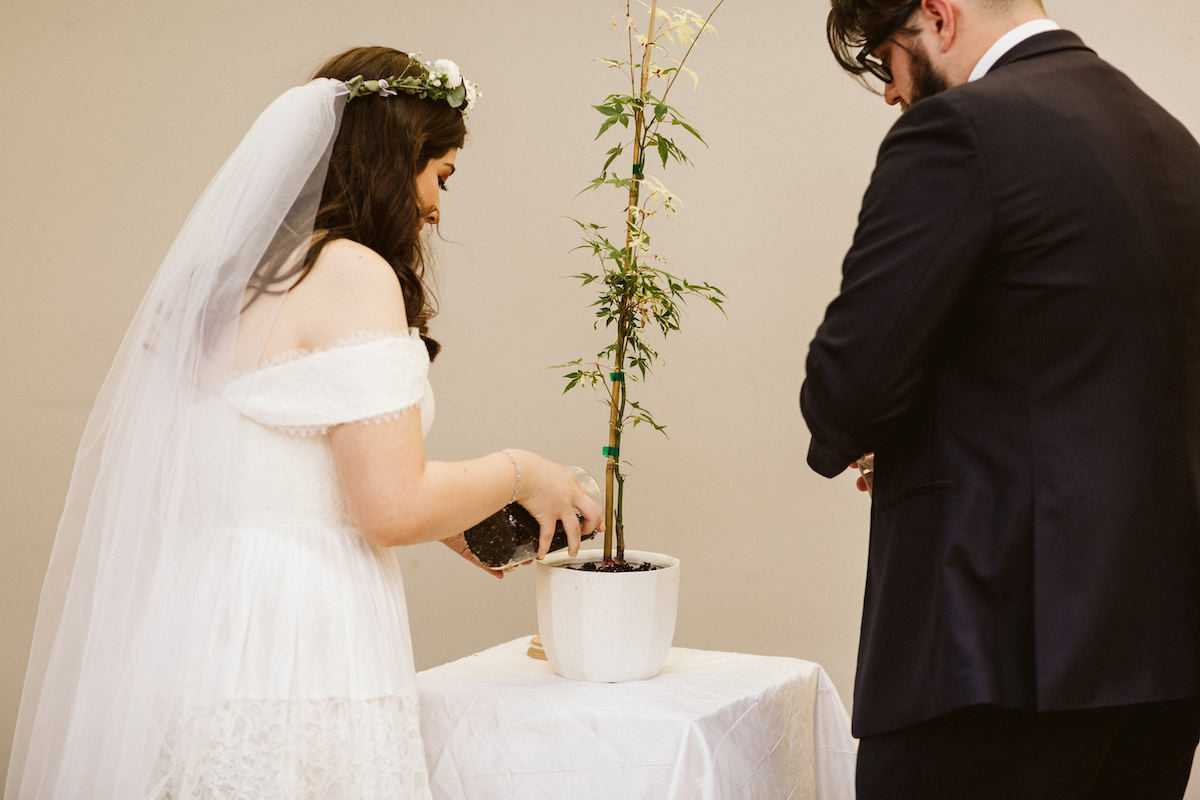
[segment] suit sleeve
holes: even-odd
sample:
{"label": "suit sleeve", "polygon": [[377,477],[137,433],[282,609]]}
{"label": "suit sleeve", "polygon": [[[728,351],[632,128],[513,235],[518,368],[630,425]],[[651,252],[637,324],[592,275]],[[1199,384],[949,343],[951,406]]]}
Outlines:
{"label": "suit sleeve", "polygon": [[966,117],[941,94],[918,103],[905,113],[885,138],[864,200],[852,246],[844,260],[840,294],[830,305],[809,349],[800,406],[812,434],[808,458],[809,466],[826,477],[838,475],[856,458],[875,449],[903,420],[927,374],[930,354],[986,247],[992,224],[992,212],[976,135]]}

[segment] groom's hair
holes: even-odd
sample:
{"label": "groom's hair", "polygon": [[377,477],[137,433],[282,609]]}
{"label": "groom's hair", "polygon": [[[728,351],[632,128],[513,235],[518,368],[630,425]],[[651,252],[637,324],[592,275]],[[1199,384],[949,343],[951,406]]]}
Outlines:
{"label": "groom's hair", "polygon": [[[826,25],[827,38],[835,59],[844,70],[861,79],[866,69],[855,57],[864,46],[878,46],[890,33],[906,31],[901,25],[920,5],[920,0],[831,0],[831,8]],[[1042,0],[965,0],[992,13],[1005,13],[1019,6],[1033,5],[1043,9]]]}
{"label": "groom's hair", "polygon": [[867,69],[857,60],[858,52],[865,46],[878,46],[889,35],[896,30],[920,4],[920,0],[831,0],[831,8],[826,25],[827,38],[835,59],[844,70],[860,79]]}

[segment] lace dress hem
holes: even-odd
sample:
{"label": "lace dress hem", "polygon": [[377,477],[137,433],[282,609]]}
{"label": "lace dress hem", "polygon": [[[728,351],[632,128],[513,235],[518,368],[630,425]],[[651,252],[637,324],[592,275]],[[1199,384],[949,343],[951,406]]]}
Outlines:
{"label": "lace dress hem", "polygon": [[415,696],[387,696],[358,700],[337,697],[281,700],[237,699],[181,702],[172,716],[157,772],[157,789],[150,795],[158,800],[427,800],[430,796]]}

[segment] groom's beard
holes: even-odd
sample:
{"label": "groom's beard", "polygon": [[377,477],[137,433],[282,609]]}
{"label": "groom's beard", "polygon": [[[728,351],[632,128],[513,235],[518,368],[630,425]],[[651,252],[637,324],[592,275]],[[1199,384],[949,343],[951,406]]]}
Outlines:
{"label": "groom's beard", "polygon": [[944,91],[950,87],[949,83],[944,76],[938,73],[933,66],[923,45],[919,44],[910,51],[910,73],[912,82],[911,103],[907,104],[901,103],[902,111],[907,111],[910,106],[922,100]]}

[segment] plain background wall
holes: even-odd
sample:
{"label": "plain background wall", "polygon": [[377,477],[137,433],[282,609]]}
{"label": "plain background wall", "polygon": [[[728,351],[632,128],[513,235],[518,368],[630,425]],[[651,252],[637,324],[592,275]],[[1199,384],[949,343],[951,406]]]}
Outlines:
{"label": "plain background wall", "polygon": [[[387,2],[383,0],[233,2],[1,0],[0,21],[4,100],[0,120],[0,381],[0,510],[0,768],[5,770],[40,588],[79,435],[112,356],[156,266],[195,199],[261,109],[285,88],[303,81],[320,60],[350,45],[382,43],[455,60],[485,91],[443,209],[443,237],[436,247],[442,312],[433,325],[446,350],[433,368],[439,415],[428,443],[430,458],[455,459],[516,445],[601,473],[606,411],[588,394],[560,396],[563,381],[550,365],[593,353],[605,343],[591,326],[591,293],[564,276],[589,268],[568,215],[619,225],[623,201],[613,193],[573,197],[601,166],[607,145],[591,141],[600,117],[588,107],[624,84],[593,58],[621,55],[624,39],[610,27],[620,4],[608,0]],[[696,168],[675,169],[665,180],[685,201],[681,218],[658,225],[656,239],[676,270],[728,292],[728,318],[697,304],[680,334],[662,347],[666,362],[637,394],[670,428],[671,440],[640,430],[627,437],[629,546],[673,553],[684,560],[676,645],[802,657],[822,663],[849,702],[861,604],[868,506],[848,476],[826,482],[804,466],[808,436],[796,404],[807,344],[838,285],[840,267],[879,142],[897,113],[839,72],[824,43],[825,1],[729,0],[692,58],[701,80],[697,93],[681,83],[672,99],[705,135],[712,148],[690,147]],[[405,550],[407,592],[418,669],[428,667],[534,631],[533,570],[521,570],[498,583],[433,543]],[[1111,0],[1046,0],[1050,14],[1130,75],[1200,135],[1196,0],[1162,0],[1148,14]]]}

